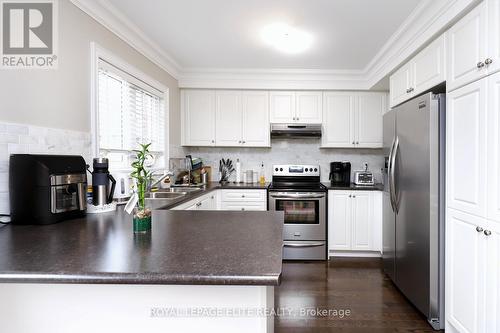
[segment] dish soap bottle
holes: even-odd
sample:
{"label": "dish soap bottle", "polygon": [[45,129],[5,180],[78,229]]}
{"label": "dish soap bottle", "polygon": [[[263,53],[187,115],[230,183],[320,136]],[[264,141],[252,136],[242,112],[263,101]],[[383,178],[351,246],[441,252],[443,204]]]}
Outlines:
{"label": "dish soap bottle", "polygon": [[262,161],[261,166],[260,172],[259,183],[262,185],[264,185],[266,181],[265,178],[265,174],[264,165]]}

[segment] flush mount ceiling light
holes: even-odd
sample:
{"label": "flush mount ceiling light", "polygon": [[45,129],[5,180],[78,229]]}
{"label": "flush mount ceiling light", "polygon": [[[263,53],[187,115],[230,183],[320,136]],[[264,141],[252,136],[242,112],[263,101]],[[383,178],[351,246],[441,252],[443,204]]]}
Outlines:
{"label": "flush mount ceiling light", "polygon": [[305,32],[283,23],[275,23],[262,28],[261,35],[265,43],[282,52],[291,54],[303,52],[311,46],[313,39],[311,35]]}

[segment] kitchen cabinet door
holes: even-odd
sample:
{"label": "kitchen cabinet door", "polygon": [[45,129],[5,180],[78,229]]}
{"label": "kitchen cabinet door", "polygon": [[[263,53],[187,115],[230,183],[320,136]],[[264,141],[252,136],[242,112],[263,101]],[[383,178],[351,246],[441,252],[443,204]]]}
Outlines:
{"label": "kitchen cabinet door", "polygon": [[485,233],[484,237],[486,242],[486,273],[485,271],[486,283],[485,293],[486,301],[486,332],[500,332],[500,287],[499,283],[500,279],[500,224],[495,222],[489,221],[486,229],[492,233],[488,236]]}
{"label": "kitchen cabinet door", "polygon": [[211,193],[210,193],[207,195],[202,197],[199,201],[197,206],[197,210],[216,210],[216,204],[215,195]]}
{"label": "kitchen cabinet door", "polygon": [[500,70],[500,0],[489,0],[488,5],[489,18],[488,19],[488,34],[489,32],[488,39],[489,51],[487,57],[493,61],[488,65],[488,73],[491,74],[496,72]]}
{"label": "kitchen cabinet door", "polygon": [[187,146],[215,146],[215,90],[181,90],[181,119],[182,145]]}
{"label": "kitchen cabinet door", "polygon": [[413,78],[413,82],[414,94],[417,95],[445,81],[446,80],[445,65],[445,34],[443,34],[435,40],[417,55],[413,59],[411,62],[411,67]]}
{"label": "kitchen cabinet door", "polygon": [[383,111],[386,107],[386,95],[382,93],[359,93],[358,97],[355,120],[356,118],[356,148],[381,148],[383,145]]}
{"label": "kitchen cabinet door", "polygon": [[270,123],[290,123],[295,122],[295,92],[291,91],[271,91],[270,94]]}
{"label": "kitchen cabinet door", "polygon": [[486,220],[448,208],[446,224],[446,274],[445,278],[446,308],[446,332],[454,332],[469,333],[484,332],[485,320],[485,310],[484,306],[485,300],[485,249],[486,243],[481,228],[485,228]]}
{"label": "kitchen cabinet door", "polygon": [[447,132],[447,147],[446,151],[447,155],[447,197],[447,206],[481,217],[486,217],[486,149],[487,145],[486,138],[486,107],[487,79],[482,79],[452,92],[447,95]]}
{"label": "kitchen cabinet door", "polygon": [[411,98],[412,94],[409,90],[412,85],[412,68],[411,63],[408,63],[402,67],[390,76],[390,106],[393,107]]}
{"label": "kitchen cabinet door", "polygon": [[354,191],[356,192],[352,192],[352,216],[351,220],[352,236],[352,243],[351,250],[357,250],[368,251],[372,250],[373,238],[371,225],[373,224],[372,203],[372,197],[370,192]]}
{"label": "kitchen cabinet door", "polygon": [[487,1],[483,1],[475,8],[448,30],[447,35],[448,70],[447,71],[447,90],[451,91],[466,84],[477,80],[487,75],[487,69],[484,63],[488,52]]}
{"label": "kitchen cabinet door", "polygon": [[242,96],[241,91],[231,90],[218,90],[216,93],[216,146],[224,146],[228,147],[235,146],[241,146],[242,142],[242,120],[243,116],[242,105]]}
{"label": "kitchen cabinet door", "polygon": [[487,182],[488,212],[487,214],[489,219],[500,223],[500,132],[500,73],[496,73],[488,78],[488,87],[487,123],[488,128],[487,151]]}
{"label": "kitchen cabinet door", "polygon": [[312,123],[319,124],[322,122],[322,107],[323,97],[321,91],[300,91],[296,93],[296,106],[295,121],[299,123],[303,123],[310,124]]}
{"label": "kitchen cabinet door", "polygon": [[251,147],[270,147],[270,133],[269,110],[269,93],[264,91],[244,91],[242,95],[243,119],[242,142],[244,146]]}
{"label": "kitchen cabinet door", "polygon": [[352,238],[351,222],[352,214],[352,194],[348,191],[329,191],[328,198],[329,203],[328,206],[328,246],[329,250],[351,250]]}
{"label": "kitchen cabinet door", "polygon": [[355,146],[354,130],[355,100],[353,93],[341,92],[325,92],[324,95],[322,141],[322,147],[346,148]]}

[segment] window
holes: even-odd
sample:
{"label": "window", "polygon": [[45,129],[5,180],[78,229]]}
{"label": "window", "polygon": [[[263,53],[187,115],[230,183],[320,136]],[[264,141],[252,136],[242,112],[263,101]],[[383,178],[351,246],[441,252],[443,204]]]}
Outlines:
{"label": "window", "polygon": [[95,104],[97,108],[95,123],[96,132],[94,136],[97,144],[96,150],[99,156],[108,158],[110,162],[110,169],[115,170],[129,169],[131,161],[136,157],[132,150],[139,148],[139,143],[152,143],[150,149],[154,157],[150,162],[150,168],[163,168],[167,157],[165,153],[166,121],[165,101],[164,99],[165,93],[103,59],[98,58],[97,99]]}

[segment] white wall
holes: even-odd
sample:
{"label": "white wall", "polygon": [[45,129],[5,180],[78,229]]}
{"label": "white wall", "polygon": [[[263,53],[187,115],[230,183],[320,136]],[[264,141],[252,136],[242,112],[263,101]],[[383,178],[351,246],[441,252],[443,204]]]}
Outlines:
{"label": "white wall", "polygon": [[[194,147],[184,148],[194,157],[201,157],[206,165],[210,165],[213,169],[213,180],[218,180],[218,166],[220,158],[229,158],[235,163],[238,157],[242,164],[242,171],[250,169],[260,171],[260,165],[263,161],[268,182],[271,178],[273,164],[319,164],[321,169],[321,177],[322,181],[328,181],[330,162],[339,161],[350,161],[352,171],[362,169],[364,161],[369,164],[369,169],[373,172],[377,182],[381,182],[381,170],[384,164],[384,158],[382,149],[319,149],[320,141],[316,139],[272,139],[272,148],[210,148]],[[234,180],[234,174],[230,180]]]}
{"label": "white wall", "polygon": [[90,42],[94,41],[169,88],[170,92],[170,144],[180,144],[180,130],[178,125],[180,121],[178,81],[150,61],[115,35],[72,4],[69,0],[59,0],[59,7],[59,67],[55,70],[0,70],[0,121],[27,124],[51,128],[55,128],[89,132],[90,128]]}

